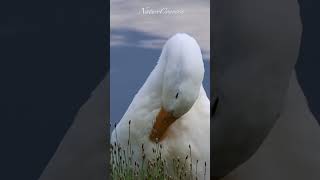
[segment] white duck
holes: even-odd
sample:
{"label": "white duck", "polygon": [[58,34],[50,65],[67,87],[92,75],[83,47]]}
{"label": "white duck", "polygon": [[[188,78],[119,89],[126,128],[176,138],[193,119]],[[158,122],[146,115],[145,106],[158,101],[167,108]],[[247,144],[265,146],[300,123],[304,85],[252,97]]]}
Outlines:
{"label": "white duck", "polygon": [[[172,159],[177,157],[184,158],[189,154],[189,145],[191,146],[192,158],[192,164],[194,168],[198,159],[197,170],[198,176],[203,178],[204,173],[206,178],[210,180],[210,102],[202,85],[204,74],[204,66],[200,48],[195,39],[186,34],[178,33],[169,39],[165,44],[162,50],[158,63],[134,98],[121,120],[117,125],[111,136],[111,143],[117,142],[123,147],[127,146],[129,134],[129,120],[130,122],[130,141],[133,152],[141,152],[141,145],[144,144],[146,157],[152,156],[152,149],[158,140],[162,147],[162,157],[168,160],[166,162],[172,162]],[[135,153],[133,159],[139,162],[142,160],[140,153]],[[195,176],[195,167],[193,171]],[[189,164],[191,159],[189,158]]]}

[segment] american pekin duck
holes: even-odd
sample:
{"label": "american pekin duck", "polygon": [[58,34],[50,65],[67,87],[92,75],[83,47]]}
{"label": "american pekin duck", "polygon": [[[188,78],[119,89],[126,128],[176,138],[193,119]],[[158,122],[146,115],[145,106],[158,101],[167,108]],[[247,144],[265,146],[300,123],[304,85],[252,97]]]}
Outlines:
{"label": "american pekin duck", "polygon": [[184,158],[188,155],[187,161],[192,164],[192,170],[193,176],[203,177],[205,174],[206,179],[210,179],[210,102],[204,89],[202,83],[204,76],[204,65],[200,48],[198,44],[194,38],[184,33],[178,33],[171,37],[165,44],[163,48],[157,64],[150,74],[143,85],[133,99],[125,114],[112,132],[111,139],[112,144],[116,143],[123,147],[127,147],[130,138],[130,147],[134,153],[132,158],[138,163],[142,161],[141,151],[142,143],[144,147],[144,152],[147,158],[154,156],[153,149],[157,144],[161,144],[161,154],[168,164],[169,173],[172,173],[173,166],[172,159],[180,158]]}

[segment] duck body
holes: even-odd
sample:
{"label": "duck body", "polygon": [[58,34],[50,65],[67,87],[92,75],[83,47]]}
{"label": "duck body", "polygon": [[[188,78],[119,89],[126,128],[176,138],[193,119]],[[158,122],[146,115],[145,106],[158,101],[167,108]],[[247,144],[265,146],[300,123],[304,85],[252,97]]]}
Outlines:
{"label": "duck body", "polygon": [[[169,39],[164,48],[157,64],[143,85],[133,99],[125,114],[112,132],[111,139],[111,143],[117,142],[122,147],[126,147],[130,138],[130,146],[133,152],[133,160],[139,163],[143,160],[141,153],[143,143],[145,156],[151,159],[154,154],[152,149],[158,144],[150,139],[150,134],[154,127],[155,121],[160,112],[162,107],[168,107],[164,109],[170,109],[172,103],[170,98],[189,98],[182,95],[188,94],[189,88],[185,84],[198,86],[192,93],[196,92],[196,98],[193,100],[181,100],[181,102],[173,102],[178,108],[173,108],[174,113],[178,114],[176,119],[165,131],[158,143],[162,145],[161,151],[162,157],[168,162],[168,166],[169,173],[173,173],[172,171],[173,167],[172,160],[178,158],[184,159],[188,155],[188,165],[192,160],[193,174],[197,174],[202,178],[205,172],[208,180],[210,173],[210,102],[202,85],[203,73],[204,71],[202,58],[198,58],[201,54],[200,49],[194,39],[185,34],[178,34]],[[170,87],[180,83],[180,81],[188,82],[179,84],[179,93],[170,93],[175,89]],[[196,54],[194,59],[192,51],[196,47]],[[189,107],[182,102],[192,102]],[[183,108],[184,113],[179,114],[180,108]],[[196,82],[190,82],[195,75]],[[179,51],[170,55],[170,51]],[[189,144],[191,148],[191,159],[190,154]],[[194,170],[197,165],[197,172]],[[184,59],[184,54],[188,57]],[[200,85],[197,81],[201,80]]]}

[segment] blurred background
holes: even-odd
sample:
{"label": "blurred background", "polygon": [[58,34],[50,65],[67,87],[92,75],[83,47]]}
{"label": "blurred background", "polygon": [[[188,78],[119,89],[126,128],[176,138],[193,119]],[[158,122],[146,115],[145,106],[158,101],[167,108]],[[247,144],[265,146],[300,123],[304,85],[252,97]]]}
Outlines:
{"label": "blurred background", "polygon": [[[111,0],[110,9],[110,108],[112,129],[114,123],[119,122],[135,95],[143,84],[156,64],[161,53],[162,47],[168,38],[176,33],[183,32],[193,36],[197,41],[201,48],[203,56],[205,68],[204,87],[207,93],[208,97],[210,97],[210,10],[210,0],[192,1],[177,1],[161,0],[157,1],[143,0],[134,0],[130,1],[118,0]],[[155,11],[163,9],[161,13],[155,13],[153,14],[149,11]],[[165,14],[165,12],[175,11],[178,13]]]}

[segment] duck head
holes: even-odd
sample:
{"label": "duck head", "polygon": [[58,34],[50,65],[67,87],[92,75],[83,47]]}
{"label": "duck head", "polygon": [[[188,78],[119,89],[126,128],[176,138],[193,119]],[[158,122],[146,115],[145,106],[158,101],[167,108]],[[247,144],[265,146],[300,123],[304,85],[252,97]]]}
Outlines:
{"label": "duck head", "polygon": [[200,48],[195,39],[186,34],[181,34],[179,33],[170,38],[165,44],[162,51],[159,61],[159,63],[163,63],[161,67],[163,68],[162,73],[162,82],[161,107],[159,112],[156,117],[153,127],[150,134],[150,138],[153,142],[160,141],[164,138],[165,133],[171,124],[188,112],[198,98],[204,75],[204,66]]}

